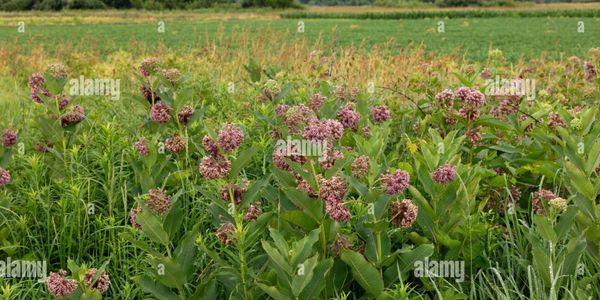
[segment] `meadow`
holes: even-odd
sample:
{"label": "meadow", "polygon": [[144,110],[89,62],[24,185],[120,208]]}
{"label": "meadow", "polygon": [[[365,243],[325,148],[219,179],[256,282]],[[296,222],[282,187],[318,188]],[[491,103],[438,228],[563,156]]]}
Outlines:
{"label": "meadow", "polygon": [[[207,11],[139,12],[102,11],[0,14],[0,241],[0,298],[7,299],[594,299],[600,297],[600,133],[598,103],[600,99],[600,22],[598,18],[501,16],[490,18],[358,19],[288,19],[284,14],[297,12],[256,10],[229,12],[216,9]],[[330,14],[398,13],[402,9],[310,8],[307,13]],[[5,267],[13,261],[45,262],[44,276],[27,276]],[[526,90],[504,88],[504,82],[522,82]],[[552,7],[573,9],[577,3]],[[579,20],[584,22],[584,32],[578,32]],[[18,32],[19,21],[24,22],[24,32]],[[163,19],[165,32],[158,30]]]}

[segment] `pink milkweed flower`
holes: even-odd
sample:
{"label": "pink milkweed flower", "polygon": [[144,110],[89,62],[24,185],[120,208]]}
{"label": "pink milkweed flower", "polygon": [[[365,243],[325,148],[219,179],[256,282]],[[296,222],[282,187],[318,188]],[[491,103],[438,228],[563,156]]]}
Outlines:
{"label": "pink milkweed flower", "polygon": [[147,58],[142,61],[139,68],[142,76],[147,77],[154,73],[158,71],[159,65],[159,59],[152,57],[151,58]]}
{"label": "pink milkweed flower", "polygon": [[351,168],[352,174],[355,177],[360,177],[364,176],[368,172],[370,165],[370,160],[368,156],[364,155],[357,157],[352,164]]}
{"label": "pink milkweed flower", "polygon": [[77,281],[73,279],[70,279],[65,276],[67,275],[66,271],[61,269],[58,273],[51,272],[47,279],[47,284],[48,290],[50,294],[57,298],[64,298],[68,297],[72,294],[77,290]]}
{"label": "pink milkweed flower", "polygon": [[437,94],[436,94],[435,98],[438,103],[443,107],[452,106],[454,98],[454,94],[452,90],[448,89],[445,89],[445,90]]}
{"label": "pink milkweed flower", "polygon": [[316,112],[317,111],[322,107],[325,101],[325,97],[320,94],[321,93],[316,93],[310,97],[308,105],[312,110]]}
{"label": "pink milkweed flower", "polygon": [[440,184],[444,184],[454,180],[456,175],[456,168],[452,165],[450,163],[446,162],[445,164],[439,167],[433,172],[431,174],[433,180]]}
{"label": "pink milkweed flower", "polygon": [[231,167],[231,163],[228,159],[220,155],[214,157],[210,156],[203,157],[200,164],[199,168],[200,174],[208,179],[216,179],[224,177],[229,173]]}
{"label": "pink milkweed flower", "polygon": [[229,202],[231,201],[230,189],[230,187],[233,192],[233,199],[235,203],[235,204],[239,205],[241,202],[246,191],[246,188],[236,185],[231,185],[229,184],[222,187],[220,195],[224,201]]}
{"label": "pink milkweed flower", "polygon": [[476,144],[480,142],[482,138],[481,133],[481,126],[477,126],[473,128],[468,130],[465,134],[466,138],[473,144]]}
{"label": "pink milkweed flower", "polygon": [[548,126],[552,128],[559,127],[566,127],[566,125],[565,123],[559,114],[555,113],[550,113],[548,119],[549,119],[548,124]]}
{"label": "pink milkweed flower", "polygon": [[57,79],[63,79],[67,77],[68,73],[68,69],[65,65],[61,63],[56,63],[58,64],[53,64],[49,66],[49,71],[52,76],[53,77]]}
{"label": "pink milkweed flower", "polygon": [[249,222],[250,221],[256,220],[261,214],[262,212],[261,208],[256,205],[251,204],[246,211],[245,215],[244,216],[244,220]]}
{"label": "pink milkweed flower", "polygon": [[179,122],[183,125],[185,126],[188,124],[189,120],[193,114],[194,113],[194,109],[192,106],[186,105],[182,107],[181,108],[177,114]]}
{"label": "pink milkweed flower", "polygon": [[174,68],[169,68],[171,69],[164,69],[162,70],[162,74],[169,82],[174,83],[178,82],[179,81],[181,77],[181,73],[178,69]]}
{"label": "pink milkweed flower", "polygon": [[141,225],[139,225],[136,221],[137,217],[137,213],[138,214],[142,212],[142,208],[140,207],[136,207],[138,208],[132,208],[130,211],[130,222],[132,226],[136,229],[141,229]]}
{"label": "pink milkweed flower", "polygon": [[73,107],[73,111],[65,114],[61,117],[61,123],[63,127],[79,123],[85,119],[85,112],[83,107],[79,105],[75,105],[77,106]]}
{"label": "pink milkweed flower", "polygon": [[141,138],[140,140],[134,143],[134,147],[138,154],[142,156],[147,156],[149,153],[149,149],[147,141],[145,138]]}
{"label": "pink milkweed flower", "polygon": [[330,129],[325,122],[322,122],[317,120],[310,123],[304,128],[302,136],[305,139],[313,141],[323,141],[327,139],[330,134]]}
{"label": "pink milkweed flower", "polygon": [[383,175],[381,179],[383,183],[386,194],[391,195],[396,195],[405,190],[409,187],[410,175],[406,172],[401,170],[397,170],[393,173],[388,172]]}
{"label": "pink milkweed flower", "polygon": [[215,234],[217,239],[224,245],[227,246],[233,243],[234,239],[235,225],[229,222],[220,225]]}
{"label": "pink milkweed flower", "polygon": [[347,191],[347,184],[345,180],[342,176],[334,176],[329,179],[321,178],[319,183],[320,185],[319,196],[323,199],[327,201],[342,201]]}
{"label": "pink milkweed flower", "polygon": [[409,199],[405,199],[401,201],[396,201],[392,202],[390,209],[390,222],[395,225],[402,228],[407,228],[411,227],[416,220],[418,215],[418,207]]}
{"label": "pink milkweed flower", "polygon": [[289,106],[285,104],[278,104],[275,109],[275,111],[276,115],[280,118],[285,118],[287,112],[289,108]]}
{"label": "pink milkweed flower", "polygon": [[161,215],[167,212],[170,208],[172,204],[171,199],[164,190],[157,188],[148,190],[147,199],[147,204],[148,208],[157,214]]}
{"label": "pink milkweed flower", "polygon": [[382,123],[386,121],[390,118],[390,111],[384,106],[377,106],[372,108],[372,116],[375,123]]}
{"label": "pink milkweed flower", "polygon": [[350,211],[346,208],[344,206],[342,202],[340,201],[327,201],[326,204],[326,212],[332,220],[339,222],[343,222],[348,221],[351,217]]}
{"label": "pink milkweed flower", "polygon": [[556,196],[552,191],[544,189],[539,190],[533,194],[532,204],[532,208],[534,212],[541,215],[545,213],[544,207],[543,205],[543,201],[548,202],[553,199],[557,197]]}
{"label": "pink milkweed flower", "polygon": [[242,130],[238,127],[230,123],[224,125],[222,129],[219,131],[218,138],[218,142],[222,149],[226,151],[232,151],[236,149],[241,145],[244,140],[244,134]]}
{"label": "pink milkweed flower", "polygon": [[338,140],[343,136],[344,132],[344,127],[339,121],[330,119],[328,119],[324,121],[325,125],[327,126],[330,133],[333,138],[333,139]]}
{"label": "pink milkweed flower", "polygon": [[351,105],[345,105],[337,114],[337,119],[341,122],[344,127],[345,128],[355,130],[358,128],[358,124],[360,120],[360,114],[357,112],[353,110],[353,106]]}
{"label": "pink milkweed flower", "polygon": [[207,152],[213,156],[219,155],[218,154],[218,146],[214,140],[207,135],[205,135],[202,140],[202,144],[204,148]]}
{"label": "pink milkweed flower", "polygon": [[307,162],[307,158],[301,155],[300,151],[297,148],[296,144],[292,143],[290,146],[289,144],[283,145],[279,145],[275,147],[272,156],[272,160],[275,166],[282,170],[289,171],[292,169],[286,161],[286,158],[288,158],[292,161],[300,164],[304,164]]}
{"label": "pink milkweed flower", "polygon": [[102,274],[97,278],[95,282],[93,282],[93,280],[98,270],[95,268],[90,268],[86,273],[84,279],[84,284],[89,288],[94,289],[102,293],[105,293],[108,289],[110,285],[110,279],[107,273],[106,272],[102,272]]}
{"label": "pink milkweed flower", "polygon": [[4,169],[5,168],[0,167],[0,187],[2,187],[8,184],[11,180],[11,176],[9,171]]}
{"label": "pink milkweed flower", "polygon": [[6,129],[4,129],[2,137],[2,139],[4,147],[11,147],[17,143],[17,133],[15,130],[8,128]]}
{"label": "pink milkweed flower", "polygon": [[597,73],[595,69],[593,64],[589,61],[586,61],[584,65],[585,77],[587,81],[593,81],[596,77]]}
{"label": "pink milkweed flower", "polygon": [[152,91],[152,89],[146,86],[142,86],[140,90],[141,90],[142,95],[150,104],[159,102],[160,100],[161,102],[161,98],[156,92]]}
{"label": "pink milkweed flower", "polygon": [[151,108],[151,119],[156,123],[160,124],[164,124],[170,121],[171,116],[170,115],[171,108],[165,103],[161,101],[154,104]]}
{"label": "pink milkweed flower", "polygon": [[59,103],[59,108],[61,111],[65,109],[68,105],[70,103],[70,99],[68,96],[64,95],[60,96],[57,96],[57,100]]}
{"label": "pink milkweed flower", "polygon": [[185,150],[187,144],[187,140],[184,137],[177,135],[174,136],[166,139],[165,143],[165,147],[168,151],[172,153],[177,154]]}

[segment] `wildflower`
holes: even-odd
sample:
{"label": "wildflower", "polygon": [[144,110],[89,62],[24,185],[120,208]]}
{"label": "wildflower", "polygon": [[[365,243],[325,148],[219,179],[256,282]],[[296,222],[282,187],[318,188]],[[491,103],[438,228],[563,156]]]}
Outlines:
{"label": "wildflower", "polygon": [[220,225],[220,226],[215,234],[217,239],[223,244],[227,246],[228,245],[229,245],[233,242],[234,238],[235,225],[229,222]]}
{"label": "wildflower", "polygon": [[288,110],[289,110],[289,106],[285,104],[278,104],[275,109],[275,111],[276,115],[280,118],[284,118],[285,117]]}
{"label": "wildflower", "polygon": [[66,66],[65,65],[61,63],[56,63],[58,64],[54,64],[50,65],[49,70],[49,71],[52,76],[53,77],[57,79],[62,79],[66,78],[68,74],[68,70]]}
{"label": "wildflower", "polygon": [[4,147],[10,147],[16,144],[17,142],[17,133],[15,130],[7,128],[3,132],[2,139]]}
{"label": "wildflower", "polygon": [[329,202],[332,201],[342,201],[344,196],[347,191],[347,184],[344,178],[340,176],[334,176],[329,179],[320,178],[320,185],[319,196],[323,199]]}
{"label": "wildflower", "polygon": [[33,73],[35,74],[30,75],[28,79],[28,85],[32,91],[34,91],[32,90],[38,91],[43,88],[45,81],[45,80],[42,74],[38,73]]}
{"label": "wildflower", "polygon": [[452,90],[448,89],[445,89],[445,90],[437,94],[436,94],[435,98],[438,103],[439,103],[441,107],[445,107],[452,106],[454,98],[454,94]]}
{"label": "wildflower", "polygon": [[317,111],[322,107],[325,101],[325,97],[320,94],[321,93],[317,93],[313,95],[312,95],[309,100],[308,107],[312,109],[312,110],[316,112]]}
{"label": "wildflower", "polygon": [[481,134],[481,126],[478,126],[468,130],[467,131],[465,134],[467,139],[473,144],[477,144],[482,139]]}
{"label": "wildflower", "polygon": [[597,73],[595,69],[593,64],[589,61],[586,61],[584,65],[585,77],[587,81],[593,81],[596,77]]}
{"label": "wildflower", "polygon": [[159,60],[156,58],[150,57],[152,58],[147,58],[143,60],[139,68],[142,76],[147,77],[154,73],[158,71],[159,65]]}
{"label": "wildflower", "polygon": [[365,139],[370,137],[371,135],[370,127],[367,125],[366,125],[362,127],[361,132],[362,135]]}
{"label": "wildflower", "polygon": [[169,122],[171,117],[169,113],[170,113],[171,109],[166,103],[162,102],[156,102],[151,108],[151,118],[155,123],[162,124]]}
{"label": "wildflower", "polygon": [[313,141],[323,141],[328,138],[328,137],[330,133],[330,129],[325,122],[318,121],[314,121],[306,126],[303,131],[302,137],[306,139]]}
{"label": "wildflower", "polygon": [[324,121],[326,127],[327,125],[328,129],[328,130],[333,138],[333,139],[338,140],[342,137],[344,132],[344,128],[342,124],[336,120],[328,119]]}
{"label": "wildflower", "polygon": [[186,106],[181,107],[177,114],[179,122],[183,125],[185,126],[187,125],[189,120],[193,114],[194,112],[194,108],[188,105],[184,105]]}
{"label": "wildflower", "polygon": [[492,75],[492,72],[489,68],[485,68],[481,71],[480,76],[484,79],[490,79]]}
{"label": "wildflower", "polygon": [[8,184],[11,180],[11,176],[9,171],[4,169],[5,168],[0,167],[0,187],[2,187]]}
{"label": "wildflower", "polygon": [[312,120],[316,119],[316,117],[311,109],[301,104],[295,106],[289,107],[285,114],[285,122],[289,129],[294,132],[302,125]]}
{"label": "wildflower", "polygon": [[210,136],[206,135],[205,135],[202,140],[202,144],[205,150],[213,156],[219,155],[218,154],[218,147],[216,143]]}
{"label": "wildflower", "polygon": [[164,69],[162,70],[162,74],[169,82],[174,83],[179,81],[181,77],[181,74],[179,70],[175,68],[171,68],[169,69]]}
{"label": "wildflower", "polygon": [[565,123],[559,114],[555,113],[550,113],[548,119],[549,119],[548,124],[549,127],[554,128],[559,126],[562,127],[566,127],[566,125]]}
{"label": "wildflower", "polygon": [[147,156],[149,153],[149,149],[147,141],[145,138],[141,138],[141,139],[134,143],[134,147],[138,154],[142,156]]}
{"label": "wildflower", "polygon": [[344,207],[342,202],[340,201],[327,201],[326,204],[326,212],[332,220],[340,222],[344,222],[350,219],[351,215],[348,209]]}
{"label": "wildflower", "polygon": [[321,155],[320,163],[323,168],[328,169],[332,168],[335,164],[336,161],[343,158],[344,157],[342,152],[334,149],[332,149],[331,144],[326,144],[324,148],[324,152],[322,156]]}
{"label": "wildflower", "polygon": [[404,200],[392,202],[390,210],[390,222],[393,224],[402,228],[409,228],[416,221],[418,213],[418,207],[409,199],[404,199]]}
{"label": "wildflower", "polygon": [[216,179],[224,177],[229,173],[231,167],[231,163],[226,157],[219,155],[214,156],[216,157],[208,156],[202,158],[199,168],[200,174],[208,179]]}
{"label": "wildflower", "polygon": [[340,85],[335,88],[334,93],[338,99],[353,102],[355,102],[360,92],[360,90],[356,87],[350,88],[349,89],[347,85]]}
{"label": "wildflower", "polygon": [[231,202],[230,188],[233,192],[233,198],[236,205],[240,204],[246,191],[246,188],[238,186],[239,185],[233,185],[229,184],[224,186],[223,187],[220,194],[222,199],[227,202]]}
{"label": "wildflower", "polygon": [[341,235],[337,234],[335,239],[332,245],[331,249],[335,256],[340,256],[343,249],[349,249],[352,247],[351,246],[347,239],[345,235]]}
{"label": "wildflower", "polygon": [[84,279],[84,283],[87,287],[98,291],[101,293],[105,293],[108,289],[110,285],[110,280],[108,275],[106,272],[102,272],[102,274],[98,277],[97,278],[95,282],[93,281],[96,274],[98,270],[95,268],[90,268],[86,273]]}
{"label": "wildflower", "polygon": [[152,89],[146,86],[142,86],[141,89],[142,96],[150,103],[156,103],[160,101],[162,101],[161,100],[160,96],[155,93]]}
{"label": "wildflower", "polygon": [[289,165],[284,158],[288,157],[291,161],[301,164],[306,163],[307,159],[299,153],[300,151],[293,142],[291,145],[280,145],[274,149],[272,154],[272,158],[274,165],[278,168],[283,170],[290,171],[291,169]]}
{"label": "wildflower", "polygon": [[137,214],[138,214],[142,212],[142,208],[140,207],[136,207],[138,208],[132,208],[130,211],[130,222],[135,229],[141,229],[141,226],[136,222]]}
{"label": "wildflower", "polygon": [[432,171],[431,175],[434,180],[435,181],[440,184],[444,184],[454,180],[454,179],[456,175],[456,168],[452,165],[447,162],[445,164],[439,167],[433,172]]}
{"label": "wildflower", "polygon": [[79,105],[76,105],[73,109],[73,111],[65,114],[61,117],[61,123],[63,127],[79,123],[80,122],[85,118],[85,112],[83,107]]}
{"label": "wildflower", "polygon": [[47,152],[51,149],[53,148],[53,143],[46,141],[40,143],[36,143],[34,147],[37,152],[42,154]]}
{"label": "wildflower", "polygon": [[244,139],[244,134],[240,128],[229,123],[225,125],[219,132],[218,137],[218,143],[224,150],[228,151],[232,151],[236,149],[240,146]]}
{"label": "wildflower", "polygon": [[170,209],[171,205],[171,199],[164,190],[156,188],[148,190],[147,199],[148,197],[147,204],[148,208],[157,214],[162,215]]}
{"label": "wildflower", "polygon": [[557,197],[549,201],[549,206],[559,212],[565,212],[568,206],[568,202],[566,199],[559,197]]}
{"label": "wildflower", "polygon": [[260,215],[262,212],[263,211],[259,207],[252,204],[251,204],[246,211],[246,212],[244,216],[244,220],[249,222],[250,221],[256,220]]}
{"label": "wildflower", "polygon": [[396,195],[405,190],[409,187],[410,175],[406,172],[401,170],[397,170],[393,173],[388,172],[383,175],[381,179],[383,183],[386,194],[391,195]]}
{"label": "wildflower", "polygon": [[176,154],[181,152],[185,150],[187,144],[187,140],[183,137],[179,135],[175,135],[175,136],[166,139],[165,144],[165,148],[172,153]]}
{"label": "wildflower", "polygon": [[258,99],[263,102],[268,100],[272,100],[276,98],[281,92],[281,88],[277,82],[277,81],[270,79],[265,82],[265,83],[262,90],[261,95],[259,95]]}
{"label": "wildflower", "polygon": [[353,110],[353,105],[346,105],[337,113],[337,117],[344,127],[349,129],[356,130],[358,126],[358,124],[360,120],[360,114],[357,112]]}
{"label": "wildflower", "polygon": [[59,101],[59,108],[60,110],[64,110],[68,105],[70,102],[70,100],[68,96],[64,95],[62,96],[57,96],[57,101]]}
{"label": "wildflower", "polygon": [[390,111],[384,106],[377,106],[372,108],[372,112],[373,120],[377,123],[382,123],[386,121],[390,118]]}
{"label": "wildflower", "polygon": [[[314,197],[314,198],[318,197],[319,194],[316,192],[314,190],[309,183],[305,180],[298,176],[297,182],[298,182],[297,186],[297,190],[307,193],[310,197]],[[322,175],[318,174],[317,177],[317,182],[321,182],[322,178],[323,179]]]}
{"label": "wildflower", "polygon": [[532,203],[532,207],[535,213],[540,214],[544,214],[545,212],[544,207],[542,201],[546,201],[547,202],[557,197],[555,195],[552,191],[542,189],[541,190],[534,193],[533,196]]}
{"label": "wildflower", "polygon": [[368,156],[364,155],[357,157],[352,164],[351,168],[352,172],[353,177],[361,177],[365,175],[368,171],[370,166],[370,161]]}
{"label": "wildflower", "polygon": [[64,298],[68,297],[76,291],[77,287],[77,281],[73,279],[66,278],[66,271],[61,269],[58,273],[51,272],[47,279],[47,284],[49,293],[55,297],[60,298]]}

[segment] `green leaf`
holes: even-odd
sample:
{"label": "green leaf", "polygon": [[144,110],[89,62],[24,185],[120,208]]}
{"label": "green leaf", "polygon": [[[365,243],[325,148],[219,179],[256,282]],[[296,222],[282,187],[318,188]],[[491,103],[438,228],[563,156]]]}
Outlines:
{"label": "green leaf", "polygon": [[233,178],[237,177],[242,168],[244,168],[247,164],[251,162],[253,157],[255,156],[259,149],[259,147],[251,147],[241,152],[238,156],[232,163],[231,169],[228,176],[231,178]]}
{"label": "green leaf", "polygon": [[157,273],[156,278],[163,284],[168,287],[175,288],[181,288],[187,283],[186,276],[182,276],[184,272],[181,266],[172,259],[168,257],[160,257],[151,259],[154,269]]}
{"label": "green leaf", "polygon": [[320,292],[325,286],[325,280],[323,280],[333,265],[333,259],[329,258],[322,261],[315,267],[313,272],[314,274],[312,279],[305,287],[300,295],[299,299],[312,299],[317,298]]}
{"label": "green leaf", "polygon": [[379,296],[383,292],[384,286],[383,280],[380,274],[376,268],[368,262],[365,259],[361,254],[350,250],[342,250],[341,259],[351,268],[354,279],[370,294],[375,297]]}
{"label": "green leaf", "polygon": [[264,284],[260,283],[257,283],[257,286],[271,297],[275,299],[276,300],[289,300],[293,299],[289,297],[282,294],[277,287],[272,286],[268,286]]}
{"label": "green leaf", "polygon": [[179,297],[171,292],[169,288],[166,287],[160,283],[156,282],[146,275],[142,275],[144,276],[135,277],[134,280],[142,289],[146,293],[148,293],[154,296],[158,299],[173,300],[179,300]]}
{"label": "green leaf", "polygon": [[163,245],[168,245],[169,241],[168,235],[166,231],[162,227],[159,219],[153,214],[147,210],[143,210],[142,212],[138,214],[136,218],[136,222],[142,227],[142,231],[152,240]]}
{"label": "green leaf", "polygon": [[555,244],[558,240],[558,238],[550,222],[547,218],[546,216],[536,215],[535,214],[533,218],[534,223],[537,227],[538,231],[543,238]]}
{"label": "green leaf", "polygon": [[318,255],[316,255],[306,260],[298,267],[300,269],[296,273],[292,280],[291,286],[292,292],[296,298],[301,294],[304,289],[313,278],[313,274],[314,269],[317,264],[318,260]]}

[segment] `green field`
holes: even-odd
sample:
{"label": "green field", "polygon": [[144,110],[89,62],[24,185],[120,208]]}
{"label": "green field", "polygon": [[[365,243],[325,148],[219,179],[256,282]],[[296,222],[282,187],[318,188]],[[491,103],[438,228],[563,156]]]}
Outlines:
{"label": "green field", "polygon": [[[442,54],[454,53],[475,60],[485,60],[490,47],[501,49],[509,60],[515,61],[522,57],[526,58],[539,57],[546,51],[548,58],[557,59],[573,55],[582,56],[600,40],[600,19],[594,18],[510,18],[470,19],[445,19],[445,33],[437,33],[438,20],[430,19],[408,20],[382,20],[304,19],[305,33],[297,33],[298,20],[289,19],[255,20],[166,21],[165,33],[157,33],[157,22],[139,23],[90,24],[37,24],[26,27],[25,33],[18,33],[16,26],[0,26],[0,39],[5,45],[18,44],[22,53],[28,53],[32,48],[43,47],[51,53],[59,46],[69,45],[75,51],[95,49],[101,55],[120,49],[139,53],[154,50],[160,47],[179,51],[188,52],[212,42],[235,49],[236,37],[248,33],[247,37],[252,38],[274,34],[283,35],[290,39],[307,39],[310,44],[320,37],[326,45],[335,41],[338,46],[352,45],[369,48],[377,44],[385,43],[393,53],[410,44],[416,46],[423,44],[426,50]],[[585,33],[577,33],[578,21],[585,22]]]}

